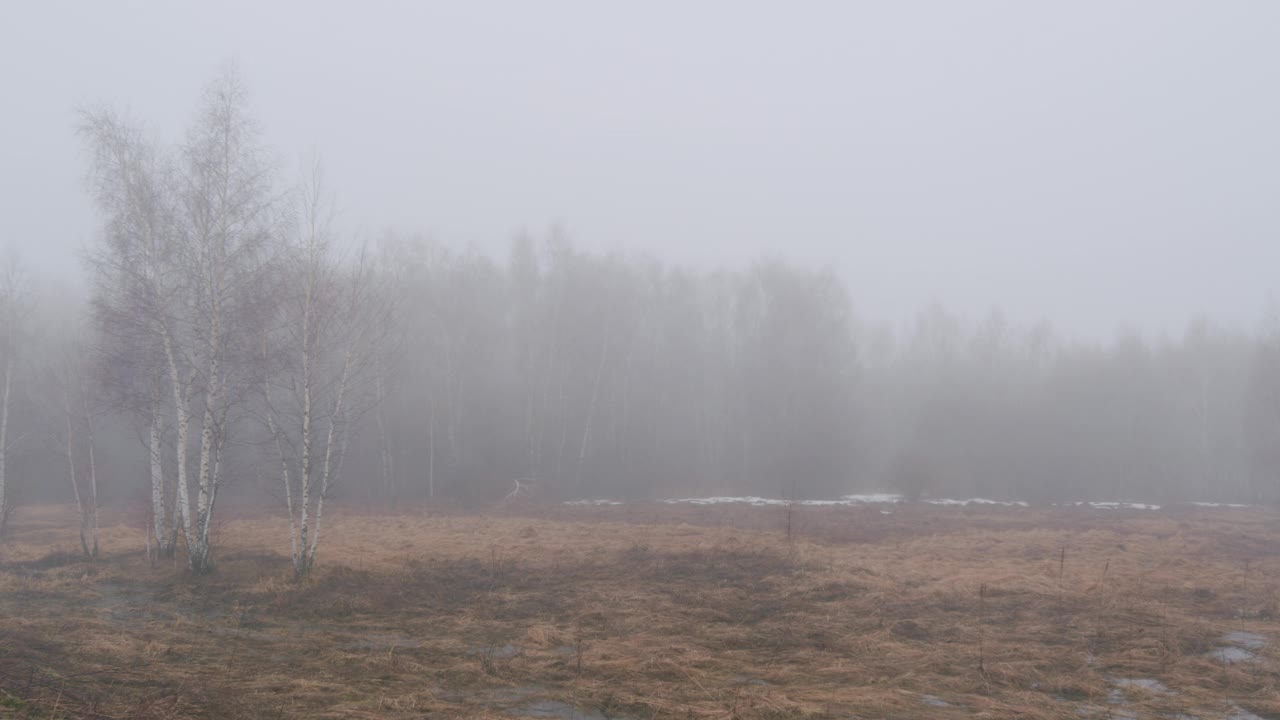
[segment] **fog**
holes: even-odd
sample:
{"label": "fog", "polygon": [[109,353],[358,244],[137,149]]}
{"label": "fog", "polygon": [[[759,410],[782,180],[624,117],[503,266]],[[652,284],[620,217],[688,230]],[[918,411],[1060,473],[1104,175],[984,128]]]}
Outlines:
{"label": "fog", "polygon": [[1268,3],[812,3],[796,9],[761,3],[650,4],[628,8],[568,2],[433,4],[27,4],[8,8],[0,34],[0,132],[0,238],[12,253],[4,281],[6,373],[0,480],[10,503],[99,491],[106,502],[154,500],[154,517],[185,527],[197,551],[218,493],[271,500],[304,518],[324,498],[437,498],[480,505],[527,493],[550,500],[727,494],[822,499],[860,491],[1017,500],[1272,501],[1280,440],[1280,326],[1274,306],[1280,262],[1280,105],[1274,95],[1280,8]]}
{"label": "fog", "polygon": [[95,215],[79,184],[83,159],[68,135],[76,107],[105,99],[131,110],[167,139],[180,134],[205,78],[230,57],[246,72],[268,144],[286,166],[318,146],[339,189],[344,229],[370,239],[390,227],[500,252],[513,232],[561,223],[584,249],[647,251],[672,262],[741,267],[768,253],[839,273],[861,313],[902,325],[933,300],[975,321],[996,306],[1019,323],[1050,320],[1070,334],[1110,340],[1121,325],[1178,335],[1196,314],[1251,331],[1275,288],[1276,244],[1280,108],[1272,91],[1280,8],[1258,1],[1211,7],[1199,2],[1072,3],[1054,7],[1013,2],[812,3],[788,12],[766,3],[655,3],[625,10],[585,3],[371,3],[357,14],[343,3],[93,4],[52,2],[9,7],[0,34],[0,73],[9,101],[0,126],[10,138],[0,169],[6,204],[0,235],[30,245],[31,263],[72,272],[72,251],[95,236]]}
{"label": "fog", "polygon": [[971,0],[608,2],[0,0],[0,716],[66,718],[517,718],[691,720],[886,718],[1280,718],[1280,76],[1280,2]]}

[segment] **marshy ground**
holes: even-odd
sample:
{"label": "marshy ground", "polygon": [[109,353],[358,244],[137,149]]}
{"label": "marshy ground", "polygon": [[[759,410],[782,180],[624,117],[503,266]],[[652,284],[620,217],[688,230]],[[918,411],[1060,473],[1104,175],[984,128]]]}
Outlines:
{"label": "marshy ground", "polygon": [[217,532],[217,571],[201,578],[146,560],[138,525],[108,514],[99,560],[78,559],[73,511],[55,506],[20,507],[0,548],[0,717],[101,718],[514,718],[1280,718],[1280,513],[1262,509],[1187,508],[1161,511],[926,506],[804,508],[652,505],[509,508],[498,514],[335,511],[326,521],[318,568],[305,582],[291,578],[284,520],[228,510]]}

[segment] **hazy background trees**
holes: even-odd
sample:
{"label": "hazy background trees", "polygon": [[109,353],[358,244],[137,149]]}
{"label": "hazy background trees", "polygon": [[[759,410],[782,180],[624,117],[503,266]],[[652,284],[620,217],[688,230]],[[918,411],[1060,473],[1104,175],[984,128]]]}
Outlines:
{"label": "hazy background trees", "polygon": [[580,253],[553,232],[544,238],[519,237],[505,260],[416,238],[389,236],[380,247],[384,262],[394,266],[403,344],[386,377],[393,390],[379,409],[388,438],[362,436],[356,450],[366,477],[376,477],[383,448],[390,448],[394,483],[361,482],[348,488],[369,494],[434,494],[463,499],[500,498],[519,477],[558,497],[642,497],[697,493],[827,496],[864,489],[898,489],[913,493],[1051,500],[1116,498],[1261,500],[1270,498],[1275,484],[1275,429],[1280,426],[1280,343],[1270,336],[1235,333],[1197,319],[1182,336],[1152,338],[1124,331],[1108,342],[1061,339],[1046,325],[1013,327],[997,312],[975,321],[955,317],[939,306],[927,307],[908,328],[885,328],[856,316],[838,277],[771,260],[740,273],[697,273],[648,259]]}
{"label": "hazy background trees", "polygon": [[17,499],[81,499],[89,553],[98,502],[129,503],[145,515],[150,543],[164,553],[185,544],[197,570],[211,562],[209,536],[219,496],[276,502],[291,519],[295,567],[301,574],[313,563],[325,499],[435,499],[464,503],[496,502],[516,483],[545,499],[713,494],[826,497],[863,490],[897,490],[908,494],[1055,501],[1098,499],[1271,501],[1280,473],[1280,321],[1274,309],[1254,333],[1230,330],[1196,318],[1175,338],[1124,330],[1109,341],[1061,338],[1048,323],[1019,327],[997,312],[965,319],[934,303],[901,328],[878,323],[875,308],[855,308],[840,276],[771,257],[736,271],[673,267],[651,257],[581,251],[558,229],[516,235],[504,256],[396,231],[363,248],[331,224],[332,195],[314,167],[295,188],[259,138],[242,79],[231,69],[214,77],[181,142],[164,143],[145,124],[106,107],[84,112],[79,129],[87,151],[88,187],[102,214],[101,234],[85,250],[90,296],[55,291],[59,278],[25,278],[15,260],[0,278],[0,520]]}
{"label": "hazy background trees", "polygon": [[[825,497],[862,490],[1042,500],[1106,499],[1266,501],[1276,494],[1280,438],[1280,332],[1263,323],[1256,333],[1239,333],[1196,320],[1175,338],[1121,332],[1111,341],[1064,339],[1046,325],[1018,328],[996,313],[974,321],[930,305],[906,328],[879,326],[868,308],[856,314],[838,277],[772,259],[742,272],[699,272],[646,258],[583,253],[555,232],[517,238],[502,258],[416,236],[389,234],[363,253],[334,237],[324,278],[329,303],[359,280],[384,303],[375,327],[331,316],[332,327],[304,342],[300,334],[306,271],[297,247],[270,270],[273,314],[245,337],[238,382],[254,390],[223,410],[212,428],[225,438],[225,490],[240,498],[274,498],[285,512],[280,451],[264,418],[268,388],[293,483],[301,480],[302,347],[317,358],[309,473],[320,471],[331,425],[341,431],[342,467],[324,493],[341,499],[434,498],[466,503],[498,501],[519,478],[544,498],[642,497],[713,494]],[[111,414],[99,423],[99,491],[106,501],[150,502],[153,479],[159,477],[165,515],[155,531],[159,539],[184,524],[179,511],[176,401],[159,342],[128,341],[136,360],[121,355],[107,325],[96,323],[77,341],[96,350],[91,395],[110,398]],[[12,433],[22,440],[38,427],[52,428],[60,442],[26,442],[10,477],[20,495],[68,498],[61,387],[33,372],[60,351],[36,333],[17,364]],[[356,328],[379,336],[362,338],[359,380],[352,379],[350,424],[332,423],[346,345]],[[177,387],[197,428],[204,407],[202,377],[183,360]],[[188,432],[187,482],[198,488],[199,438]],[[38,304],[22,321],[41,328],[59,315]],[[149,447],[163,450],[154,473]],[[31,403],[33,392],[58,402]],[[159,444],[148,442],[155,417]]]}

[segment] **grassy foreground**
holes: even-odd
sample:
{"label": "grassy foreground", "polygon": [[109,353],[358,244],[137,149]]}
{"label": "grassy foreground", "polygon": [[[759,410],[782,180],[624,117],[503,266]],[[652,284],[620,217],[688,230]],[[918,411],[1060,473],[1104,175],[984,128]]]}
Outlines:
{"label": "grassy foreground", "polygon": [[67,507],[21,507],[0,550],[0,718],[371,718],[375,717],[748,718],[1279,718],[1280,514],[1258,508],[1130,512],[1061,509],[902,507],[804,508],[692,507],[630,506],[509,510],[500,515],[340,512],[327,519],[317,573],[302,583],[290,578],[284,521],[261,516],[227,520],[219,529],[216,573],[196,579],[166,564],[148,565],[138,524],[110,517],[103,533],[104,556],[93,563],[77,558],[73,515]]}

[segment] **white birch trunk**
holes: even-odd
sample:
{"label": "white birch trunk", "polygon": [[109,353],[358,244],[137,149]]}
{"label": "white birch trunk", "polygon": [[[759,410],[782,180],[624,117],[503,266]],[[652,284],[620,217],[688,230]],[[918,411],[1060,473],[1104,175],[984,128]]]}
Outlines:
{"label": "white birch trunk", "polygon": [[[197,502],[195,516],[194,543],[190,549],[190,562],[192,570],[198,573],[205,572],[211,568],[208,541],[210,517],[215,483],[214,473],[216,464],[215,451],[215,416],[211,407],[206,407],[204,414],[201,431]],[[217,394],[209,391],[206,402],[211,404],[217,400]]]}
{"label": "white birch trunk", "polygon": [[175,416],[175,455],[177,463],[177,473],[175,497],[176,508],[174,534],[180,529],[183,534],[189,553],[194,543],[191,519],[188,480],[187,457],[189,426],[189,404],[188,397],[183,385],[178,367],[172,340],[166,329],[162,337],[173,397]]}
{"label": "white birch trunk", "polygon": [[295,565],[295,570],[300,574],[305,574],[310,567],[309,516],[312,499],[312,417],[313,413],[312,392],[312,356],[311,317],[313,310],[315,277],[313,264],[308,269],[308,275],[302,322],[302,401],[300,470],[301,494],[299,532],[299,544],[302,552],[301,565]]}
{"label": "white birch trunk", "polygon": [[148,441],[153,521],[151,530],[154,534],[157,552],[166,555],[172,552],[172,539],[166,526],[162,448],[163,420],[159,408],[154,407],[152,413]]}
{"label": "white birch trunk", "polygon": [[210,351],[208,362],[208,386],[206,390],[205,405],[201,429],[197,501],[195,518],[196,524],[194,535],[195,543],[191,549],[190,565],[194,572],[203,573],[211,569],[209,535],[212,509],[216,491],[220,439],[215,437],[217,431],[215,409],[220,401],[218,350],[219,344],[219,320],[215,314],[212,323],[213,327],[209,343]]}
{"label": "white birch trunk", "polygon": [[337,436],[336,429],[341,420],[353,353],[348,349],[345,355],[332,415],[331,415],[326,439],[322,470],[321,484],[316,506],[314,531],[310,547],[307,553],[306,568],[308,572],[313,565],[320,534],[320,526],[323,510],[323,504],[332,478],[333,452]]}

